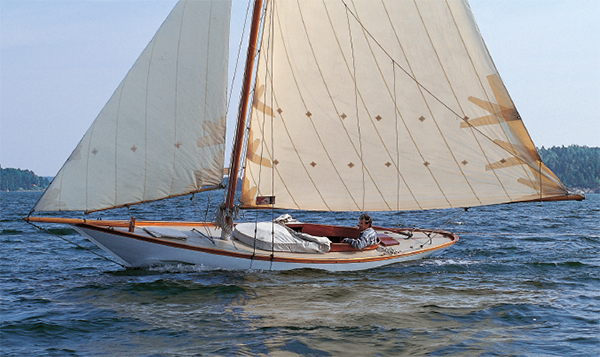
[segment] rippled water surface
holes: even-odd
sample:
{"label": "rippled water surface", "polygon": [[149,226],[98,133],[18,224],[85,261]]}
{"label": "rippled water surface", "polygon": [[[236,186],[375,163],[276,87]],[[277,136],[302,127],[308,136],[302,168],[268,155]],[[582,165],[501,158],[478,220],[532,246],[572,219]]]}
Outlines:
{"label": "rippled water surface", "polygon": [[[373,213],[377,225],[405,224],[428,228],[443,228],[459,233],[461,241],[437,257],[363,272],[333,273],[307,269],[284,272],[215,270],[197,266],[165,266],[129,271],[89,252],[104,253],[67,226],[49,225],[49,233],[22,222],[40,193],[1,192],[1,204],[1,354],[5,356],[57,355],[174,356],[198,355],[301,356],[373,355],[550,356],[600,356],[600,195],[591,195],[583,202],[530,203],[476,208],[461,214],[457,211],[436,211],[417,213]],[[137,219],[204,219],[207,195],[200,197],[198,205],[184,198],[131,209]],[[304,221],[355,225],[355,213],[297,212],[292,215]],[[104,218],[127,215],[127,211],[97,214]],[[283,212],[259,212],[266,220]],[[255,212],[245,218],[253,221]],[[61,239],[77,243],[79,248]]]}

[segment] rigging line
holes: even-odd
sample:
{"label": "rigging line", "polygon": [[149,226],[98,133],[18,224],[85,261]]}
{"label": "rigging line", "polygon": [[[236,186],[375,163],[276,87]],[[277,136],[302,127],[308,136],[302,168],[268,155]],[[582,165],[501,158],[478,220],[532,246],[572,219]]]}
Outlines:
{"label": "rigging line", "polygon": [[[225,203],[225,207],[229,209],[235,207],[235,202],[238,173],[240,165],[241,155],[241,151],[244,140],[244,126],[247,121],[249,97],[252,87],[254,69],[256,65],[255,59],[258,54],[257,48],[261,23],[261,16],[263,8],[263,4],[262,0],[255,0],[253,8],[252,23],[249,37],[247,57],[244,74],[244,78],[242,86],[240,104],[239,102],[233,149],[231,154],[230,177]],[[232,219],[226,217],[225,221],[228,225],[232,223]]]}
{"label": "rigging line", "polygon": [[[241,192],[243,195],[243,182],[247,180],[248,184],[253,184],[258,188],[258,184],[254,177],[249,170],[247,170],[247,160],[243,160],[240,165],[240,175],[239,175],[242,179],[242,188]],[[249,144],[249,135],[251,127],[251,120],[247,120],[245,126],[243,135],[247,139],[243,141],[241,151],[241,157],[247,158],[247,153]],[[253,102],[254,100],[255,92],[253,89],[250,94]],[[245,205],[242,201],[242,196],[240,195],[239,201],[241,205]],[[241,175],[242,171],[244,175]]]}
{"label": "rigging line", "polygon": [[[429,238],[431,238],[435,237],[440,232],[457,218],[461,216],[463,214],[468,211],[468,207],[465,207],[450,217],[446,222],[442,224],[440,228],[434,230],[433,232],[435,233],[434,235]],[[430,222],[441,218],[450,216],[450,215],[454,213],[452,212],[445,215],[441,215],[436,218],[431,219]]]}
{"label": "rigging line", "polygon": [[442,228],[447,226],[456,219],[468,211],[468,207],[466,207],[464,208],[454,215],[449,218],[442,226]]}
{"label": "rigging line", "polygon": [[[324,205],[326,210],[331,211],[331,210],[321,190],[308,170],[305,160],[301,156],[288,127],[285,122],[283,114],[280,114],[282,127],[285,131],[290,143],[293,147],[294,151],[301,165],[300,166],[304,171],[312,186]],[[348,193],[356,207],[360,208],[358,203],[356,203],[341,174],[325,145],[322,135],[320,135],[316,124],[312,118],[312,116],[308,116],[308,122],[315,132],[314,133],[325,155],[331,164],[331,167],[338,178],[340,183]],[[281,46],[287,65],[290,69],[289,73],[298,92],[298,97],[301,101],[304,108],[308,111],[307,101],[300,88],[300,79],[293,69],[294,65],[291,59],[291,49],[287,48],[285,39],[281,41]],[[306,33],[306,27],[299,1],[295,1],[298,6],[298,12],[302,25]],[[277,16],[277,22],[280,33],[282,30],[282,20]],[[309,40],[307,44],[312,47]]]}
{"label": "rigging line", "polygon": [[[251,123],[251,120],[247,120],[245,124],[244,131],[242,135],[247,140],[243,140],[241,150],[240,156],[246,158],[248,145],[249,145],[248,140]],[[246,176],[246,160],[242,160],[240,167],[239,172],[243,171],[243,176],[239,175],[244,180]],[[253,101],[254,99],[254,90],[251,90],[250,95]],[[223,197],[224,202],[227,194],[227,190],[224,190]],[[231,179],[232,171],[230,166],[229,173],[229,177]],[[233,152],[231,158],[233,160]]]}
{"label": "rigging line", "polygon": [[[426,165],[427,169],[444,199],[447,201],[449,207],[453,207],[446,193],[443,189],[441,185],[438,176],[437,179],[432,169]],[[388,82],[383,74],[377,60],[367,35],[371,35],[366,31],[364,30],[364,26],[362,26],[363,34],[367,40],[368,46],[371,51],[371,53],[384,82]],[[420,87],[416,86],[419,88],[420,94],[423,97],[424,103],[431,115],[439,131],[439,127],[437,124],[430,105],[426,99],[424,91]],[[428,160],[424,159],[423,151],[415,141],[413,135],[410,134],[410,131],[407,127],[407,130],[414,144],[416,149],[424,163]],[[447,145],[446,139],[444,137],[442,131],[439,132],[446,145]],[[412,73],[412,69],[410,67],[410,63],[408,63],[409,69]],[[389,92],[390,90],[387,84],[385,86]],[[360,24],[360,20],[357,15],[356,18]],[[419,204],[414,195],[413,196],[418,205]],[[389,20],[389,15],[386,9],[386,15],[388,15]],[[406,55],[403,49],[402,51],[405,55],[406,58]],[[396,32],[394,30],[394,34],[397,36]],[[449,154],[453,155],[451,150]],[[389,93],[390,97],[393,93]],[[396,108],[397,111],[400,108]],[[454,159],[455,163],[456,161],[455,157]],[[397,43],[400,45],[400,42]]]}
{"label": "rigging line", "polygon": [[[430,245],[431,243],[431,239],[432,239],[445,230],[444,228],[446,227],[457,218],[463,214],[468,211],[468,207],[464,207],[459,211],[451,217],[446,222],[442,224],[440,228],[432,230],[433,234],[434,235],[425,234],[429,237],[430,241]],[[430,220],[430,222],[436,219],[443,217],[444,216],[439,216],[438,218],[434,218]],[[413,231],[417,229],[416,227],[411,230]],[[448,215],[444,215],[446,216],[450,215],[449,213]]]}
{"label": "rigging line", "polygon": [[[450,14],[455,27],[457,33],[460,39],[463,46],[464,50],[468,57],[471,64],[472,69],[476,76],[479,84],[485,96],[488,103],[491,103],[491,99],[489,94],[485,89],[480,75],[474,63],[472,56],[469,52],[466,44],[465,39],[459,27],[455,16],[447,0],[446,1],[446,5]],[[488,163],[488,165],[492,163],[489,158],[476,134],[471,126],[470,130],[473,136],[473,138],[476,142],[482,153]],[[512,200],[511,196],[508,192],[504,184],[498,175],[498,173],[494,170],[494,174],[506,196],[511,200]],[[501,128],[504,135],[506,139],[508,136],[505,129]],[[479,32],[476,23],[474,23],[477,30]],[[491,55],[487,52],[489,58],[491,59]],[[479,38],[483,41],[480,35]]]}
{"label": "rigging line", "polygon": [[[202,217],[202,211],[201,211],[199,202],[195,198],[195,194],[193,193],[191,198],[190,199],[198,217]],[[198,233],[207,237],[212,241],[212,236],[208,227],[208,225],[203,225],[203,228],[206,234],[200,232],[194,228],[193,231],[195,230]],[[209,196],[209,200],[208,200],[205,218],[204,217],[204,222],[208,221],[207,220],[207,217],[210,204],[210,198],[212,194],[212,191]],[[213,243],[214,245],[214,240]]]}
{"label": "rigging line", "polygon": [[[274,120],[275,118],[273,113],[273,116],[270,116],[271,132],[271,185],[271,191],[274,198],[275,196],[275,164],[273,163],[275,160],[274,130]],[[274,57],[273,55],[275,42],[273,38],[275,33],[274,8],[274,5],[273,3],[271,13],[271,27],[270,29],[271,33],[270,37],[272,42],[270,46],[272,52],[270,57],[271,61],[271,69],[266,71],[265,76],[272,84],[273,71],[275,67],[274,64]],[[274,108],[274,96],[273,89],[271,83],[270,104],[270,108]],[[271,209],[271,221],[273,221],[274,215],[274,202],[272,202]],[[265,91],[266,89],[266,81],[265,83]]]}
{"label": "rigging line", "polygon": [[[377,45],[383,52],[386,56],[392,60],[395,60],[389,53],[379,42],[369,31],[362,23],[358,17],[348,7],[348,6],[344,0],[341,0],[346,8],[347,14],[350,13],[355,19],[358,24],[365,32]],[[422,88],[435,99],[441,104],[458,117],[462,119],[463,117],[451,108],[438,98],[431,92],[425,87],[413,76],[405,69],[396,62],[393,62],[410,78],[420,87]]]}
{"label": "rigging line", "polygon": [[[433,98],[457,117],[463,120],[471,128],[493,143],[519,160],[524,164],[531,167],[531,164],[524,159],[495,142],[491,137],[484,133],[475,126],[468,122],[468,117],[462,116],[451,108],[422,84],[404,68],[396,62],[394,62],[404,73]],[[365,32],[377,45],[387,57],[393,60],[393,57],[389,53],[369,31],[349,8],[345,1],[346,0],[340,0],[346,8],[346,12],[351,14],[359,25]]]}
{"label": "rigging line", "polygon": [[53,233],[50,231],[46,229],[36,225],[27,220],[26,222],[31,225],[38,229],[58,238],[59,238],[67,242],[91,253],[99,257],[114,263],[124,268],[128,268],[126,266],[118,262],[107,257],[97,253],[88,248],[82,246],[65,238]]}
{"label": "rigging line", "polygon": [[[464,111],[458,97],[452,82],[449,77],[448,70],[444,68],[444,64],[440,57],[433,40],[430,32],[423,17],[422,12],[414,0],[413,0],[422,25],[425,33],[426,34],[439,66],[448,85],[448,88],[455,100],[462,115],[464,115]],[[483,203],[474,188],[471,182],[460,165],[459,160],[450,145],[448,139],[434,115],[429,104],[426,104],[429,111],[432,117],[433,122],[435,125],[441,138],[444,143],[458,170],[477,201],[478,201],[481,206]]]}
{"label": "rigging line", "polygon": [[[256,114],[258,124],[260,124],[259,130],[261,131],[262,137],[260,140],[260,162],[258,170],[258,175],[257,190],[256,195],[265,194],[261,192],[262,171],[263,167],[262,162],[264,158],[265,142],[265,125],[267,114],[263,111],[258,111],[262,114]],[[266,44],[265,43],[265,33],[266,29],[263,28],[263,32],[261,40],[261,51],[264,47],[265,62],[268,62],[273,57],[268,55],[272,53],[272,37],[273,31],[268,31],[267,35]],[[252,103],[262,100],[263,103],[268,102],[266,101],[267,91],[268,71],[265,70],[263,82],[264,80],[262,95],[260,95],[260,86],[259,89],[259,96],[257,97],[256,87],[259,84],[255,82],[255,89]],[[271,15],[267,14],[268,9],[265,9],[264,21],[266,22],[267,16],[272,16],[272,7],[271,9]],[[250,122],[252,122],[252,113],[257,111],[251,108],[250,115],[251,115]],[[261,118],[263,122],[259,122]],[[258,81],[258,75],[256,80]],[[251,143],[247,144],[251,146]]]}
{"label": "rigging line", "polygon": [[129,205],[125,205],[126,208],[129,216],[131,220],[133,218]]}
{"label": "rigging line", "polygon": [[[255,100],[256,91],[255,90],[256,83],[254,81],[248,94],[250,100],[248,100],[248,105],[250,105],[250,110],[247,111],[246,116],[250,120],[245,120],[245,125],[244,130],[242,134],[242,145],[240,151],[240,158],[246,158],[247,154],[248,146],[252,143],[249,143],[249,134],[251,129],[252,113],[252,107]],[[254,56],[255,60],[260,58],[260,48],[262,47],[262,43],[260,44],[256,44],[253,48],[255,51]],[[239,172],[243,170],[245,178],[246,174],[246,160],[242,159],[240,165],[237,171]],[[234,154],[235,154],[232,150],[231,157],[231,162],[233,162]],[[231,179],[232,171],[230,166],[229,176]],[[261,24],[264,20],[264,16],[261,16]],[[237,132],[235,137],[233,142],[237,141]],[[224,194],[225,198],[227,194],[227,190],[225,190]],[[261,10],[261,15],[266,9],[265,7],[264,10]],[[256,63],[254,67],[258,67],[258,63]],[[238,173],[236,173],[236,177],[239,177]],[[243,95],[240,91],[240,97]],[[262,37],[261,35],[260,41],[262,41]],[[242,109],[240,106],[240,112]]]}
{"label": "rigging line", "polygon": [[231,103],[231,98],[233,93],[234,85],[237,74],[237,70],[241,53],[243,42],[244,36],[246,31],[246,27],[252,1],[248,1],[248,4],[245,17],[242,33],[240,37],[240,42],[238,48],[236,61],[232,78],[229,96],[227,102],[226,111],[226,115],[229,111],[229,107]]}
{"label": "rigging line", "polygon": [[365,164],[363,160],[362,135],[361,137],[358,103],[358,93],[356,71],[355,59],[354,46],[354,42],[352,36],[351,26],[350,21],[348,14],[349,10],[348,6],[344,3],[346,10],[346,14],[348,26],[348,30],[350,39],[351,50],[352,56],[353,78],[354,87],[355,91],[355,99],[356,119],[358,136],[359,144],[360,158],[362,173],[362,184],[363,188],[362,197],[362,203],[361,210],[364,210],[365,204]]}
{"label": "rigging line", "polygon": [[[353,76],[348,62],[343,54],[344,52],[332,21],[331,16],[325,5],[324,8],[325,12],[339,50],[346,68],[351,78]],[[393,204],[388,204],[386,197],[381,191],[374,178],[370,173],[369,168],[364,168],[368,177],[374,185],[376,191],[380,194],[382,199],[385,204],[391,211],[393,208]],[[374,129],[382,144],[382,146],[392,162],[395,162],[393,155],[390,150],[387,149],[385,142],[381,136],[377,127],[371,120]],[[358,156],[358,150],[351,138],[347,127],[343,122],[343,118],[339,117],[340,123],[352,147]],[[358,96],[366,113],[367,118],[372,118],[364,98],[361,94],[359,89]],[[335,103],[334,98],[326,83],[324,83],[326,89],[331,100],[331,104],[338,115],[340,113]],[[315,64],[316,64],[322,79],[324,80],[324,77],[314,55],[314,50],[311,45],[311,49],[315,58]],[[404,178],[400,172],[398,172],[401,180],[404,181]],[[352,197],[354,204],[359,208],[358,204],[354,201],[354,197]],[[416,204],[418,205],[418,203],[413,195]],[[385,82],[385,76],[382,76]],[[401,114],[399,112],[400,116],[402,118]],[[409,188],[409,192],[412,194]],[[395,169],[397,170],[396,164]]]}
{"label": "rigging line", "polygon": [[[210,200],[212,197],[212,190],[208,196],[208,200],[206,203],[206,212],[204,215],[204,222],[206,222],[208,218],[208,211],[210,208]],[[210,230],[208,227],[208,225],[204,225],[204,230],[206,231],[206,235],[209,237],[211,236],[210,231]],[[199,207],[199,204],[198,205]]]}
{"label": "rigging line", "polygon": [[[265,71],[265,77],[267,80],[273,78],[274,61],[274,57],[273,55],[275,42],[273,38],[275,33],[274,10],[274,4],[272,4],[270,25],[269,47],[271,50],[270,63],[271,61],[271,71]],[[271,194],[275,200],[275,165],[273,162],[275,159],[274,132],[274,116],[269,116],[270,119],[271,133]],[[271,211],[272,249],[270,270],[272,270],[274,255],[274,205],[274,200],[271,205]],[[272,89],[269,97],[270,103],[270,107],[273,108],[274,98],[273,90]],[[265,82],[265,93],[266,91],[266,80]]]}
{"label": "rigging line", "polygon": [[212,192],[209,193],[209,197],[208,199],[205,213],[204,222],[208,221],[207,220],[207,218],[209,210],[211,200]]}
{"label": "rigging line", "polygon": [[[274,20],[274,2],[266,4],[264,20],[266,24],[268,16],[270,25],[268,29],[263,28],[263,32],[261,44],[261,49],[265,49],[264,53],[266,70],[264,74],[263,83],[262,102],[267,104],[267,99],[272,109],[273,105],[273,93],[272,89],[268,99],[267,96],[267,85],[270,81],[270,75],[268,68],[269,63],[273,69]],[[262,123],[261,132],[262,132],[260,160],[258,179],[258,186],[259,190],[256,195],[260,194],[260,184],[262,177],[262,161],[264,157],[264,152],[266,144],[265,135],[266,120],[270,120],[271,132],[271,159],[273,158],[273,117],[264,111],[261,111]],[[274,213],[274,206],[272,203],[270,208],[271,218],[271,245],[270,266],[269,270],[272,270],[274,255],[274,223],[273,219]],[[271,195],[274,195],[274,168],[271,160]],[[267,32],[266,43],[265,42],[265,31]]]}
{"label": "rigging line", "polygon": [[253,250],[252,255],[250,259],[250,265],[249,269],[251,270],[256,254],[257,231],[258,229],[258,216],[259,214],[258,209],[255,213],[255,226],[254,231]]}
{"label": "rigging line", "polygon": [[542,183],[542,169],[541,165],[542,165],[541,157],[538,165],[539,181],[540,181],[539,188],[540,199],[542,199],[543,195],[542,188],[543,190]]}
{"label": "rigging line", "polygon": [[[399,142],[398,119],[397,103],[396,82],[395,62],[392,58],[393,81],[394,99],[395,128],[396,134],[396,151],[397,157],[396,166],[399,172],[400,170],[400,163]],[[397,179],[397,197],[396,202],[397,210],[399,210],[400,192],[399,193],[400,187],[400,175],[396,175]]]}
{"label": "rigging line", "polygon": [[[204,69],[206,73],[205,75],[204,94],[203,117],[202,115],[203,121],[206,121],[208,116],[209,88],[210,63],[211,49],[211,40],[215,41],[211,35],[211,31],[213,22],[213,7],[215,4],[211,2],[208,13],[209,18],[208,23],[208,28],[206,48],[206,64]],[[174,145],[172,149],[174,153],[173,173],[172,182],[172,188],[175,184],[176,176],[176,162],[175,158],[177,154],[178,150],[176,150]],[[176,135],[177,119],[177,102],[175,108],[175,121],[174,125]],[[206,157],[203,155],[200,160],[200,164],[205,165]],[[202,136],[205,136],[207,131],[203,123],[202,128]],[[226,103],[225,114],[225,123],[228,110],[228,103]],[[178,46],[177,62],[179,63],[179,48]],[[183,28],[183,20],[182,20],[180,32]],[[177,73],[179,73],[179,65],[177,65]],[[178,40],[181,42],[181,33]],[[174,97],[177,101],[178,96]],[[226,136],[225,132],[222,136]],[[179,85],[177,81],[176,86]]]}
{"label": "rigging line", "polygon": [[[488,102],[491,104],[490,96],[484,88],[480,74],[475,65],[472,57],[467,48],[464,38],[451,7],[447,0],[445,2],[457,32],[465,51],[468,56],[473,70]],[[495,70],[499,79],[499,74],[495,64],[483,39],[477,24],[474,21],[473,23],[485,50],[492,65]],[[507,142],[510,142],[509,134],[505,128],[501,125],[501,130]],[[494,172],[496,176],[507,196],[512,200],[509,193],[507,192],[496,173]],[[506,89],[506,94],[508,99],[514,108],[514,103],[510,97],[510,95]],[[529,171],[523,168],[525,174],[529,179]],[[488,161],[487,156],[481,147],[482,152]],[[520,118],[515,106],[515,108],[515,114]],[[472,11],[468,5],[467,7],[472,16]],[[477,140],[475,134],[474,137],[480,147],[479,140]],[[473,127],[471,126],[471,131],[473,131]],[[500,106],[500,102],[496,105]],[[494,115],[496,113],[490,113]]]}

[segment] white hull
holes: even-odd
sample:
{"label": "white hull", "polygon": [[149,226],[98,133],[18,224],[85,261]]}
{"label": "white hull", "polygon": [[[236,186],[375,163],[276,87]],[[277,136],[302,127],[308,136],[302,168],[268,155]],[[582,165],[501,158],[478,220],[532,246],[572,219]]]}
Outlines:
{"label": "white hull", "polygon": [[[422,232],[416,232],[411,238],[383,229],[376,230],[395,237],[399,244],[365,251],[334,251],[326,253],[299,253],[275,252],[273,258],[270,251],[259,251],[236,240],[225,241],[219,239],[221,230],[212,225],[199,223],[194,226],[189,223],[161,223],[162,227],[178,230],[186,235],[185,240],[166,237],[160,238],[151,237],[144,229],[143,222],[139,222],[131,233],[126,226],[103,226],[96,223],[74,225],[75,229],[117,260],[126,267],[141,267],[159,264],[180,263],[199,265],[216,268],[240,270],[256,269],[263,270],[284,270],[304,268],[321,269],[331,271],[349,271],[370,269],[401,262],[421,259],[443,250],[456,242],[459,238],[449,233],[433,233],[431,239]],[[156,222],[144,222],[148,224],[156,224]]]}

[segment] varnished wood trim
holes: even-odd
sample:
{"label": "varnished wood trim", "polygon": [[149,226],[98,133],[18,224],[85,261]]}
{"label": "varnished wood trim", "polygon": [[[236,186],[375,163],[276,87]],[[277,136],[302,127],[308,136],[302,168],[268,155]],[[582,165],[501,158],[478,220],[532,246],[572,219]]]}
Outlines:
{"label": "varnished wood trim", "polygon": [[[30,222],[46,223],[67,224],[75,225],[82,224],[98,226],[123,227],[129,227],[131,221],[127,220],[94,220],[54,217],[25,217],[24,220]],[[136,226],[180,226],[184,227],[191,226],[214,226],[214,223],[210,222],[171,221],[140,221],[136,221]]]}

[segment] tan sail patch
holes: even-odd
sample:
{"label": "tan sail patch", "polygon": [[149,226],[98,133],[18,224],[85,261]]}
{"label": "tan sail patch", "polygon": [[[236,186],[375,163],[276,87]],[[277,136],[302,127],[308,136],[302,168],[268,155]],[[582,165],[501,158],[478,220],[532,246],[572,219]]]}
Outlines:
{"label": "tan sail patch", "polygon": [[250,129],[249,134],[247,153],[247,159],[257,164],[262,166],[271,168],[272,165],[270,160],[259,155],[257,151],[260,145],[260,139],[253,139],[253,131]]}
{"label": "tan sail patch", "polygon": [[208,121],[203,123],[203,129],[210,134],[200,138],[197,142],[197,147],[203,147],[216,145],[221,144],[225,144],[226,117],[227,116],[222,116],[216,123]]}
{"label": "tan sail patch", "polygon": [[260,99],[263,95],[265,90],[265,85],[261,85],[256,89],[253,101],[253,107],[269,116],[274,117],[274,113],[272,108],[260,101]]}
{"label": "tan sail patch", "polygon": [[244,178],[242,186],[242,192],[240,200],[244,206],[251,206],[255,203],[254,201],[255,196],[256,198],[257,192],[258,190],[256,186],[252,187],[250,187],[250,183],[248,178]]}
{"label": "tan sail patch", "polygon": [[487,76],[488,82],[490,85],[494,94],[497,104],[474,97],[468,97],[469,101],[492,114],[490,115],[466,120],[460,123],[460,127],[463,128],[473,127],[485,125],[497,124],[503,121],[507,122],[521,119],[512,102],[509,95],[497,73],[493,75]]}

